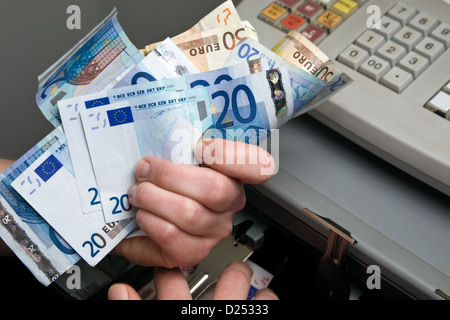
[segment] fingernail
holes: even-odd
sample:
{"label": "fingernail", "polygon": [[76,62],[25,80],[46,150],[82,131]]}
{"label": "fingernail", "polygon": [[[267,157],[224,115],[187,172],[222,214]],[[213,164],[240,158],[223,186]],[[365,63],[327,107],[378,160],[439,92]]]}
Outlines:
{"label": "fingernail", "polygon": [[137,178],[140,179],[145,179],[149,176],[150,172],[150,163],[145,160],[141,160],[136,167],[135,173]]}
{"label": "fingernail", "polygon": [[109,299],[114,300],[128,300],[128,291],[125,286],[124,286],[120,284],[115,284],[111,286],[108,292],[108,295]]}
{"label": "fingernail", "polygon": [[138,184],[136,183],[132,185],[131,185],[129,189],[128,190],[128,200],[131,205],[135,205],[135,197],[137,192],[138,186]]}

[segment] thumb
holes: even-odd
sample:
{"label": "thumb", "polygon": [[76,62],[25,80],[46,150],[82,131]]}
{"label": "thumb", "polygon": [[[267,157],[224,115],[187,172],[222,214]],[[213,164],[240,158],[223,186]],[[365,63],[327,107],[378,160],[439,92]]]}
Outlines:
{"label": "thumb", "polygon": [[235,178],[243,183],[258,184],[262,183],[270,179],[276,171],[275,162],[272,156],[267,151],[260,147],[242,142],[236,142],[220,139],[203,139],[195,146],[194,153],[197,160],[215,170],[222,173],[227,176]]}
{"label": "thumb", "polygon": [[141,300],[141,299],[137,292],[130,286],[126,284],[114,284],[109,288],[108,295],[108,300]]}

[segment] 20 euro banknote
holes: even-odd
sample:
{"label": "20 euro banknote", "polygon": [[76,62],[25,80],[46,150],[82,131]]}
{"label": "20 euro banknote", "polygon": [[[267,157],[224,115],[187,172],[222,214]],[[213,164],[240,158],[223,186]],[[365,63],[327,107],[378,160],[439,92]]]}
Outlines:
{"label": "20 euro banknote", "polygon": [[4,241],[42,284],[48,285],[55,280],[70,267],[81,258],[76,252],[40,214],[18,193],[12,188],[11,183],[19,176],[37,159],[50,148],[58,148],[62,145],[61,140],[64,134],[60,126],[50,133],[20,158],[0,175],[0,212],[1,220],[0,235]]}
{"label": "20 euro banknote", "polygon": [[179,157],[174,157],[171,137],[176,137],[170,132],[176,129],[185,137],[181,145],[188,144],[188,150],[192,145],[194,140],[200,138],[203,128],[210,126],[204,121],[210,121],[209,112],[209,98],[207,90],[203,88],[170,93],[150,95],[129,101],[130,105],[123,106],[123,102],[105,107],[81,110],[80,114],[89,151],[98,187],[104,215],[107,222],[117,221],[135,216],[136,210],[129,205],[127,193],[128,189],[135,181],[134,169],[139,160],[147,155],[154,155],[162,158],[180,162],[192,163],[192,155],[180,149]]}
{"label": "20 euro banknote", "polygon": [[137,226],[136,221],[132,219],[106,223],[101,212],[88,215],[84,215],[82,211],[65,137],[62,132],[59,132],[56,141],[35,159],[31,159],[28,167],[12,181],[11,185],[34,209],[44,219],[55,229],[58,233],[89,265],[94,266],[103,258],[124,238]]}

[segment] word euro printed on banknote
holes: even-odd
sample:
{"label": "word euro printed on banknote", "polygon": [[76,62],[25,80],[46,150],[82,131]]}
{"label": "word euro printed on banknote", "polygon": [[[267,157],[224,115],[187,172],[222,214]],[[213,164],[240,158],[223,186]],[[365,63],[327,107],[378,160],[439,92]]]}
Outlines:
{"label": "word euro printed on banknote", "polygon": [[257,34],[253,27],[247,22],[242,22],[218,28],[206,30],[198,33],[191,33],[187,35],[171,38],[176,45],[195,66],[201,72],[212,70],[222,67],[230,53],[241,40],[248,38],[258,40]]}

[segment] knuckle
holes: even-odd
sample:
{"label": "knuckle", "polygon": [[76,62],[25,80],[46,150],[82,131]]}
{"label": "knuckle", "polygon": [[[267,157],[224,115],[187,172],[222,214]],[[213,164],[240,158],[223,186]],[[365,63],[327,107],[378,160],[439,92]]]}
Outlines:
{"label": "knuckle", "polygon": [[225,207],[227,207],[233,194],[233,185],[230,179],[223,177],[218,178],[210,180],[209,190],[211,190],[211,194],[213,203],[214,203],[216,208],[224,210]]}
{"label": "knuckle", "polygon": [[175,225],[171,224],[166,224],[166,225],[161,232],[161,239],[163,243],[169,244],[174,243],[177,239],[179,235],[179,230]]}
{"label": "knuckle", "polygon": [[183,209],[181,213],[184,220],[187,225],[191,225],[198,224],[202,216],[203,209],[200,204],[193,200],[189,198],[183,198],[182,203],[179,207]]}

